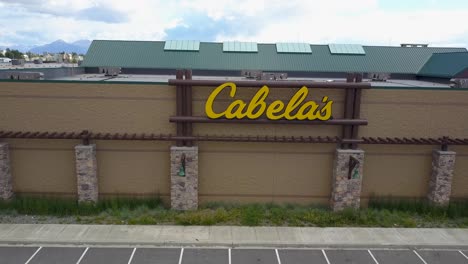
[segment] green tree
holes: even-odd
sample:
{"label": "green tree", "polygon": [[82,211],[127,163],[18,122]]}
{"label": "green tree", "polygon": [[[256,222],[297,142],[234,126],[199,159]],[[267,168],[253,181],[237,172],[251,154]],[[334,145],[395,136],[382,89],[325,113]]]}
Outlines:
{"label": "green tree", "polygon": [[8,48],[7,48],[5,53],[5,57],[12,59],[21,59],[25,58],[23,57],[23,53],[19,52],[21,51],[15,50],[11,50]]}
{"label": "green tree", "polygon": [[10,49],[8,48],[6,48],[4,55],[5,57],[10,58],[9,56],[11,56]]}
{"label": "green tree", "polygon": [[26,52],[26,56],[27,54],[29,58],[30,59],[37,56],[37,54],[33,53],[30,51]]}

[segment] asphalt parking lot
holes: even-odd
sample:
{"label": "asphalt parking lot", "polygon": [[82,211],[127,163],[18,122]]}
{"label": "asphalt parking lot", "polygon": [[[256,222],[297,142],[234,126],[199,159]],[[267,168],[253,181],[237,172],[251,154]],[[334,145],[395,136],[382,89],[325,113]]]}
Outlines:
{"label": "asphalt parking lot", "polygon": [[91,264],[99,264],[103,263],[116,264],[147,264],[152,263],[165,264],[295,264],[317,263],[330,264],[355,263],[364,264],[395,264],[414,263],[431,264],[435,263],[454,264],[463,263],[468,264],[468,251],[452,249],[421,249],[415,250],[407,249],[290,249],[216,248],[125,248],[95,247],[59,247],[1,246],[0,251],[0,264],[7,264]]}

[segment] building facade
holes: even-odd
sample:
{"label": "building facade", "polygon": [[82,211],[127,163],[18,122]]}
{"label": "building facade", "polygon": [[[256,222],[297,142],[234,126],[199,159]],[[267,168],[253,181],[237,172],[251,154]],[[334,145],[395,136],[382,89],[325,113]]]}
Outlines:
{"label": "building facade", "polygon": [[[171,42],[94,41],[81,67],[86,73],[39,81],[2,81],[0,91],[0,135],[2,139],[3,167],[0,182],[10,194],[74,196],[81,201],[92,201],[111,196],[159,196],[175,209],[194,209],[201,203],[210,201],[243,202],[313,203],[329,204],[336,210],[363,205],[372,197],[426,198],[438,204],[446,204],[452,199],[466,199],[468,195],[468,90],[463,87],[463,75],[468,65],[466,48],[383,47],[295,44],[260,44]],[[301,119],[297,113],[303,105],[326,107],[327,101],[332,101],[329,117],[320,121],[318,112],[302,110],[312,115],[310,119]],[[262,88],[269,93],[258,105],[265,104],[265,112],[255,117],[256,108],[252,105],[251,116],[246,115],[249,104],[261,97]],[[268,115],[268,111],[284,115],[276,119]],[[240,113],[232,118],[225,113]],[[300,92],[304,86],[306,93],[302,98]]]}

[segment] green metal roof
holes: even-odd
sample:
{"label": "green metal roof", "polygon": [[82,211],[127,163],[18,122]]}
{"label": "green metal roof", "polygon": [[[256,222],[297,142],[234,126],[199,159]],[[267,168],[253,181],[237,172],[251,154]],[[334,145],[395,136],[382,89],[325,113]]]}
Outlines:
{"label": "green metal roof", "polygon": [[418,74],[420,76],[440,77],[447,78],[451,78],[465,69],[468,68],[468,52],[460,52],[456,53],[443,53],[433,54],[420,70]]}
{"label": "green metal roof", "polygon": [[268,71],[325,72],[379,72],[394,73],[417,74],[422,67],[434,53],[451,52],[467,52],[466,48],[425,48],[421,47],[413,48],[374,46],[362,46],[367,54],[358,56],[352,55],[331,54],[328,45],[311,45],[312,54],[277,53],[276,44],[258,44],[258,52],[252,53],[223,52],[223,43],[200,42],[199,52],[173,51],[164,51],[165,41],[130,41],[94,40],[90,46],[82,66],[87,67],[103,67],[142,68],[167,69],[188,68],[202,70],[236,70],[251,69]]}

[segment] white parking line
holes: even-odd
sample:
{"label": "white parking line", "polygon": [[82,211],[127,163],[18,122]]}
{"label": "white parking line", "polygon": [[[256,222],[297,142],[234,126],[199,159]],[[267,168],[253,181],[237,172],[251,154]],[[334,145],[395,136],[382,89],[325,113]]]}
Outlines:
{"label": "white parking line", "polygon": [[468,256],[464,254],[461,250],[457,251],[462,255],[467,259],[468,259]]}
{"label": "white parking line", "polygon": [[414,249],[413,251],[420,259],[424,264],[428,264],[427,263]]}
{"label": "white parking line", "polygon": [[181,264],[182,262],[183,255],[184,249],[182,246],[181,250],[178,264]]}
{"label": "white parking line", "polygon": [[367,250],[370,255],[376,264],[380,264],[379,263],[376,259],[372,253],[370,249]]}
{"label": "white parking line", "polygon": [[330,262],[326,254],[324,249],[321,250],[324,257],[327,263],[328,264],[330,264]]}
{"label": "white parking line", "polygon": [[39,247],[33,254],[25,263],[26,264],[28,264],[35,256],[42,248],[43,247]]}
{"label": "white parking line", "polygon": [[281,262],[279,254],[278,249],[275,249],[276,256],[278,261],[278,264],[281,264]]}
{"label": "white parking line", "polygon": [[130,257],[128,263],[129,264],[131,263],[137,248],[134,248]]}
{"label": "white parking line", "polygon": [[82,254],[78,260],[76,264],[79,264],[84,257],[87,252],[89,249],[89,247],[87,247]]}
{"label": "white parking line", "polygon": [[228,263],[231,264],[231,248],[228,248]]}

